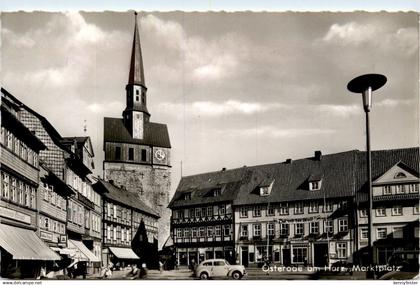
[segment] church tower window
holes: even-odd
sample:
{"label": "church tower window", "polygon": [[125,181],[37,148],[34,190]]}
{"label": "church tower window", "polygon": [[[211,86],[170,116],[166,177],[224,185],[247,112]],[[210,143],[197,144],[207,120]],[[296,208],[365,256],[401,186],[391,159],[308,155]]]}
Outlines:
{"label": "church tower window", "polygon": [[128,159],[128,160],[132,160],[130,161],[134,160],[134,148],[129,148]]}

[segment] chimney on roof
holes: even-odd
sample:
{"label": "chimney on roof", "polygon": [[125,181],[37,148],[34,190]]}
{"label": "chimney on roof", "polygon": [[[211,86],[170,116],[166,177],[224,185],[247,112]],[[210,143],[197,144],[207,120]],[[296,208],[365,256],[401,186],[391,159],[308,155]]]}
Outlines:
{"label": "chimney on roof", "polygon": [[322,152],[318,150],[319,151],[315,151],[315,160],[316,160],[320,161],[322,157]]}
{"label": "chimney on roof", "polygon": [[226,171],[226,167],[224,167],[223,166],[222,171]]}
{"label": "chimney on roof", "polygon": [[291,164],[292,163],[292,159],[289,158],[285,160],[286,165],[287,164]]}

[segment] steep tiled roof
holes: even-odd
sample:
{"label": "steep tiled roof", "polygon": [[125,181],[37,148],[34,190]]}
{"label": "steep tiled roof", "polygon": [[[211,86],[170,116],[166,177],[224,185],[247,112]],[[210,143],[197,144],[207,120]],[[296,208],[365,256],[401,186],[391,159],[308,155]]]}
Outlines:
{"label": "steep tiled roof", "polygon": [[[172,208],[196,205],[206,203],[213,203],[225,201],[232,201],[235,197],[239,188],[247,181],[247,174],[249,175],[246,167],[241,168],[201,174],[183,177],[182,178],[172,199],[168,207]],[[211,195],[211,191],[216,188],[221,188],[221,194],[215,197]],[[191,199],[186,200],[183,198],[185,193],[191,193]]]}
{"label": "steep tiled roof", "polygon": [[153,209],[148,206],[142,201],[140,200],[139,196],[126,190],[117,187],[109,182],[99,179],[97,183],[93,184],[96,189],[101,188],[103,196],[113,201],[115,201],[141,211],[148,214],[159,218],[159,214]]}
{"label": "steep tiled roof", "polygon": [[138,144],[170,148],[171,146],[167,126],[163,124],[148,122],[144,122],[144,139],[134,139],[131,135],[127,129],[124,124],[123,119],[115,118],[110,118],[104,117],[104,142],[118,142]]}
{"label": "steep tiled roof", "polygon": [[[241,188],[234,202],[235,205],[244,205],[258,203],[271,203],[289,201],[300,201],[304,200],[329,198],[344,197],[348,197],[354,195],[354,187],[353,174],[355,163],[354,163],[357,151],[350,151],[340,153],[325,155],[319,160],[312,158],[299,159],[289,163],[283,163],[259,166],[252,167],[252,175],[249,183],[245,186]],[[270,196],[260,196],[258,191],[254,191],[262,181],[266,180],[267,178],[271,178],[275,180]],[[319,190],[309,190],[308,181],[314,177],[323,181]]]}
{"label": "steep tiled roof", "polygon": [[2,86],[1,91],[1,92],[12,99],[15,103],[19,105],[19,107],[23,108],[33,115],[38,118],[42,125],[56,145],[60,147],[63,150],[70,154],[71,152],[68,148],[64,146],[61,142],[62,137],[61,136],[58,132],[47,119],[32,109],[30,108],[11,94],[5,89]]}
{"label": "steep tiled roof", "polygon": [[[400,161],[407,166],[418,175],[419,173],[419,148],[405,148],[401,149],[397,149],[383,150],[372,151],[372,180],[374,181],[382,175]],[[357,158],[356,179],[356,186],[358,190],[358,200],[361,201],[367,200],[367,167],[366,152],[358,152]]]}
{"label": "steep tiled roof", "polygon": [[[328,198],[353,197],[358,194],[359,199],[365,199],[367,179],[366,174],[366,153],[355,150],[344,152],[324,155],[318,160],[313,157],[295,160],[290,163],[281,163],[253,166],[183,177],[171,202],[169,207],[179,207],[225,201],[232,201],[234,205],[244,205],[308,200]],[[400,161],[419,174],[419,148],[407,148],[405,149],[381,150],[372,152],[372,176],[374,180],[383,174],[393,166]],[[260,196],[258,188],[274,180],[273,186],[269,196]],[[319,190],[309,190],[309,181],[317,180],[321,179],[321,186]],[[222,187],[222,195],[215,197],[207,195],[210,190],[217,187]],[[191,199],[183,200],[184,193],[191,193]]]}

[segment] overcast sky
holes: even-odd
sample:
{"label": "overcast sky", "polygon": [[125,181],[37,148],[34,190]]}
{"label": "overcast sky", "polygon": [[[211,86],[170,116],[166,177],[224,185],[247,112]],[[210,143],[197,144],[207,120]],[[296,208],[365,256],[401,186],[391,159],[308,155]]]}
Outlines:
{"label": "overcast sky", "polygon": [[[345,87],[350,79],[364,73],[383,73],[389,78],[385,87],[375,92],[371,121],[373,149],[409,147],[418,145],[418,62],[418,17],[416,13],[173,13],[139,13],[140,28],[146,83],[148,90],[148,107],[152,121],[168,124],[172,146],[173,190],[179,182],[181,160],[184,175],[235,167],[275,162],[311,156],[315,150],[330,153],[365,148],[365,128],[361,97],[348,92]],[[128,77],[134,20],[133,12],[123,13],[102,12],[92,13],[1,13],[1,78],[2,86],[25,103],[46,117],[63,136],[83,136],[83,121],[87,119],[87,135],[91,136],[94,145],[97,174],[102,174],[103,117],[120,117],[125,105],[125,87]]]}

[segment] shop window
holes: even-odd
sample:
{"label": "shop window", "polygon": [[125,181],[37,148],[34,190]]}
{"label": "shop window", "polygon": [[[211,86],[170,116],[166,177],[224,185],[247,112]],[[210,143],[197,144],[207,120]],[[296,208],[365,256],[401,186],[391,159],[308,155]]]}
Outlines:
{"label": "shop window", "polygon": [[304,263],[306,260],[307,262],[307,248],[305,247],[293,247],[292,255],[293,257],[293,263]]}

